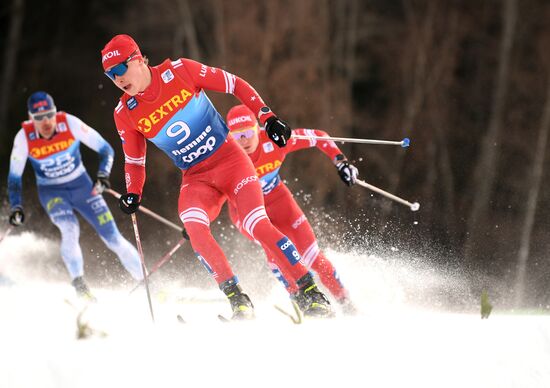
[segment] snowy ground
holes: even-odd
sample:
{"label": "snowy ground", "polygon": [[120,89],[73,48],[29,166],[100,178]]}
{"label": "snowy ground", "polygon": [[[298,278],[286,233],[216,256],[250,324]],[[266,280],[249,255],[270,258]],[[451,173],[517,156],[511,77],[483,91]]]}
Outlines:
{"label": "snowy ground", "polygon": [[[273,308],[276,303],[291,309],[284,292],[276,287],[265,297],[255,299],[257,318],[254,322],[223,324],[216,319],[218,313],[230,314],[218,290],[185,288],[170,283],[156,288],[154,299],[156,325],[151,324],[145,294],[141,290],[128,297],[128,290],[95,289],[100,303],[87,307],[81,318],[96,330],[96,335],[85,340],[76,340],[77,316],[83,307],[74,297],[72,288],[64,282],[42,282],[30,268],[25,272],[17,265],[10,265],[41,252],[44,256],[50,242],[23,235],[10,237],[0,245],[1,273],[14,275],[16,285],[0,287],[0,387],[265,387],[550,387],[550,315],[507,314],[495,309],[489,319],[481,321],[477,306],[457,312],[444,306],[450,288],[468,300],[468,287],[458,275],[441,273],[419,265],[409,266],[362,254],[329,252],[346,280],[361,311],[358,316],[312,321],[297,326]],[[177,323],[176,314],[183,314],[188,324]],[[421,300],[433,302],[421,307]]]}

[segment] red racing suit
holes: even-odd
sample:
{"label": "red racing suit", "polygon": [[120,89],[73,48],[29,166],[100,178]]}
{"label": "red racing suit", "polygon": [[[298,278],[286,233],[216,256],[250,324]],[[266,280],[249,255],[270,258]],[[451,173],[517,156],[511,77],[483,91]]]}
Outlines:
{"label": "red racing suit", "polygon": [[221,69],[210,67],[188,59],[181,58],[175,61],[165,60],[162,64],[150,68],[152,79],[146,90],[132,97],[124,93],[114,112],[115,123],[121,139],[125,156],[125,175],[127,191],[141,196],[145,180],[146,140],[151,141],[171,158],[175,165],[183,171],[178,207],[179,215],[189,235],[195,253],[222,289],[229,282],[237,283],[238,279],[234,275],[225,255],[213,237],[209,228],[210,222],[216,218],[226,197],[236,206],[236,210],[245,230],[273,252],[276,262],[296,280],[307,274],[307,270],[300,262],[300,257],[292,242],[272,225],[266,215],[262,192],[253,165],[243,150],[227,135],[229,130],[202,89],[233,94],[254,112],[262,123],[274,114],[259,112],[264,102],[254,89],[245,81]]}
{"label": "red racing suit", "polygon": [[[279,171],[285,158],[289,153],[306,148],[315,147],[319,149],[333,161],[337,155],[342,153],[333,141],[306,140],[291,138],[286,147],[282,148],[274,147],[264,130],[259,130],[259,145],[254,152],[248,155],[253,163],[262,186],[267,214],[274,226],[290,238],[297,248],[306,267],[315,271],[322,282],[336,299],[340,300],[347,296],[347,291],[339,280],[339,276],[334,267],[319,248],[311,226],[287,187],[281,180]],[[273,253],[270,248],[259,242],[264,249],[271,269],[284,285],[290,294],[293,294],[299,289],[286,269],[278,266]],[[253,239],[242,227],[236,208],[229,201],[229,208],[231,219],[238,229],[248,238]],[[326,132],[319,130],[297,129],[292,132],[301,135],[327,136]]]}

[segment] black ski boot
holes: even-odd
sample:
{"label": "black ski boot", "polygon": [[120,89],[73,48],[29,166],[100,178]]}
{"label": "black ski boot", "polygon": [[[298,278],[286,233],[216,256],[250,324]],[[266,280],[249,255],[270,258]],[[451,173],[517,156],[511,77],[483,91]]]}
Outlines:
{"label": "black ski boot", "polygon": [[[233,312],[232,320],[249,320],[255,318],[254,311],[254,307],[250,299],[247,294],[243,293],[239,285],[235,283],[233,279],[229,281],[225,282],[221,285],[222,290],[228,298]],[[223,285],[224,283],[230,283],[224,286]]]}
{"label": "black ski boot", "polygon": [[298,304],[300,309],[306,317],[332,317],[333,314],[330,303],[326,296],[318,289],[311,274],[309,272],[296,282],[300,290],[296,294],[290,297]]}
{"label": "black ski boot", "polygon": [[87,285],[84,281],[83,277],[76,277],[71,283],[75,289],[76,291],[77,296],[82,299],[91,302],[97,302],[97,300],[93,294],[91,292]]}

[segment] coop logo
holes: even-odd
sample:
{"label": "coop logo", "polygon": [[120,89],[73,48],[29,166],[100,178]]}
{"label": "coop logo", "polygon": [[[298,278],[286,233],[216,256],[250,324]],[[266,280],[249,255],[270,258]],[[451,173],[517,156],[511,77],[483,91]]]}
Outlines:
{"label": "coop logo", "polygon": [[182,157],[182,160],[187,163],[191,163],[195,160],[199,158],[199,157],[208,153],[211,152],[216,144],[216,140],[215,137],[211,136],[206,140],[205,144],[197,148],[195,152],[191,152],[187,155]]}
{"label": "coop logo", "polygon": [[289,262],[293,265],[299,262],[300,260],[300,256],[298,252],[293,244],[288,238],[289,237],[285,237],[279,241],[278,240],[277,245],[279,248],[284,254]]}
{"label": "coop logo", "polygon": [[120,55],[119,50],[115,50],[108,52],[102,56],[102,63],[106,61],[107,60]]}
{"label": "coop logo", "polygon": [[234,194],[236,195],[244,186],[251,182],[257,181],[258,179],[258,177],[254,175],[255,176],[249,176],[240,181],[236,186],[234,190]]}
{"label": "coop logo", "polygon": [[269,162],[257,167],[256,170],[257,175],[260,176],[264,175],[277,169],[281,166],[282,162],[280,160],[276,160],[273,162]]}
{"label": "coop logo", "polygon": [[147,133],[151,131],[154,125],[160,123],[163,119],[168,118],[167,116],[181,106],[185,105],[187,101],[193,94],[185,89],[182,89],[179,94],[174,95],[152,111],[151,113],[139,119],[137,123],[137,128],[140,132]]}
{"label": "coop logo", "polygon": [[30,155],[34,158],[38,158],[45,157],[58,152],[63,151],[67,149],[74,143],[74,139],[68,139],[70,140],[65,140],[54,143],[49,145],[45,145],[40,147],[33,147],[30,151]]}
{"label": "coop logo", "polygon": [[254,124],[254,120],[249,116],[248,115],[244,115],[242,116],[236,117],[228,121],[228,126],[231,127],[237,124],[243,123],[247,123]]}

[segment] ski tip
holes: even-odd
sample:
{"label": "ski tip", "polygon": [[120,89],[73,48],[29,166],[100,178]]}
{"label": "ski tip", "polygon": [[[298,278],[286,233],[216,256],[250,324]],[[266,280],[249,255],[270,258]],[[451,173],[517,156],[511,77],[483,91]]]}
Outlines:
{"label": "ski tip", "polygon": [[182,324],[186,324],[187,323],[184,318],[180,315],[178,313],[177,318],[178,322]]}
{"label": "ski tip", "polygon": [[412,203],[410,207],[411,211],[418,211],[420,207],[420,204],[417,202],[413,203]]}
{"label": "ski tip", "polygon": [[218,318],[221,322],[226,323],[228,323],[232,321],[220,314],[218,314]]}
{"label": "ski tip", "polygon": [[401,144],[402,148],[406,148],[409,147],[410,143],[410,139],[408,138],[404,138],[401,142]]}

